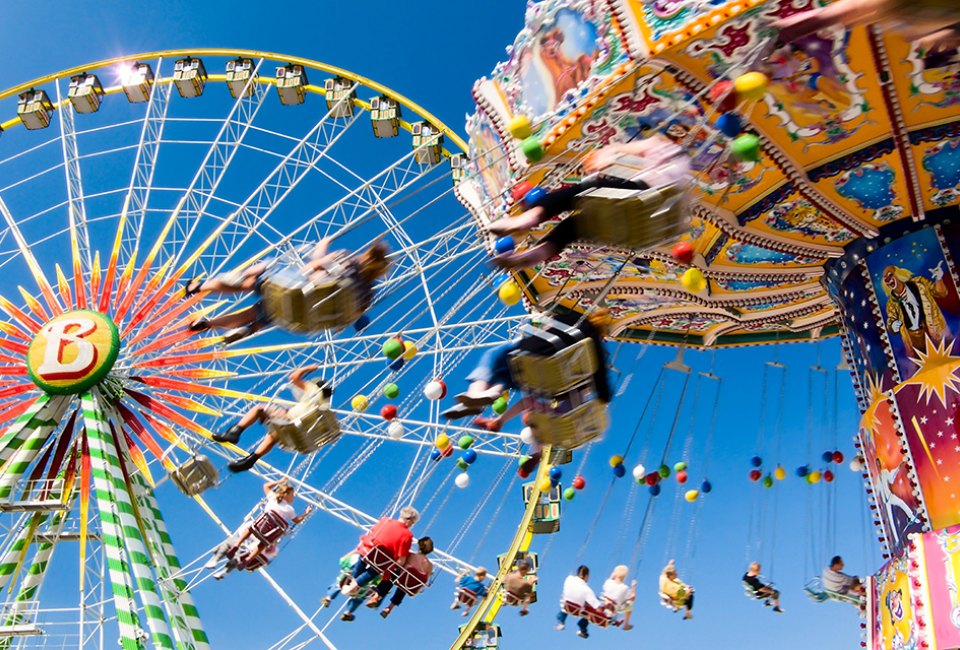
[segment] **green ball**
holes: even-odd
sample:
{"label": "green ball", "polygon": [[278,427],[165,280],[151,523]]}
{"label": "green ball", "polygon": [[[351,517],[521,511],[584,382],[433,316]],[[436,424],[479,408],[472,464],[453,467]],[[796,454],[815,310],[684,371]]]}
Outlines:
{"label": "green ball", "polygon": [[461,459],[458,459],[456,464],[458,469],[465,471],[468,469],[469,465],[464,459],[460,458]]}
{"label": "green ball", "polygon": [[474,441],[473,437],[469,435],[462,435],[458,440],[458,446],[463,450],[467,450],[473,445]]}
{"label": "green ball", "polygon": [[401,356],[404,350],[404,345],[397,337],[392,337],[383,344],[382,351],[385,357],[391,360],[395,360]]}
{"label": "green ball", "polygon": [[772,487],[774,483],[773,478],[769,475],[768,475],[763,479],[762,483],[765,488],[770,488]]}
{"label": "green ball", "polygon": [[670,476],[671,472],[670,468],[665,464],[660,466],[658,473],[661,478],[667,478]]}
{"label": "green ball", "polygon": [[522,455],[518,460],[518,466],[522,467],[524,465],[529,462],[532,458],[531,456],[527,455]]}
{"label": "green ball", "polygon": [[508,402],[505,398],[501,397],[494,401],[492,405],[492,409],[497,415],[501,415],[505,413],[508,407]]}
{"label": "green ball", "polygon": [[761,147],[759,137],[753,134],[743,134],[734,139],[731,148],[734,155],[738,160],[748,162],[756,162],[760,160]]}
{"label": "green ball", "polygon": [[576,490],[572,487],[568,487],[563,491],[563,495],[565,499],[569,501],[573,500],[576,494]]}
{"label": "green ball", "polygon": [[383,389],[383,394],[386,398],[390,399],[394,399],[398,397],[400,392],[399,387],[393,383],[388,383]]}
{"label": "green ball", "polygon": [[534,136],[530,136],[522,141],[521,146],[521,150],[529,162],[537,162],[543,159],[544,155],[544,150],[542,144],[538,138]]}
{"label": "green ball", "polygon": [[686,463],[682,461],[681,461],[674,464],[674,471],[678,472],[683,471],[685,471],[688,467]]}

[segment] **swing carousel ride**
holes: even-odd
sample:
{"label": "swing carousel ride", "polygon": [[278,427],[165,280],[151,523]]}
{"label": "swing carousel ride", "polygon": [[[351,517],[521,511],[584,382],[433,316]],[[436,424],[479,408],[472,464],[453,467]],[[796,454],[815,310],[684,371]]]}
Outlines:
{"label": "swing carousel ride", "polygon": [[[153,489],[169,480],[228,536],[237,529],[216,512],[217,486],[231,477],[217,467],[247,455],[236,443],[212,440],[254,407],[285,408],[287,377],[308,366],[336,392],[304,436],[270,422],[276,442],[295,455],[255,459],[250,474],[292,486],[311,513],[363,531],[412,503],[428,517],[427,530],[447,520],[457,533],[430,556],[438,574],[475,570],[462,545],[478,520],[493,521],[514,487],[516,459],[523,462],[525,512],[488,589],[451,647],[497,647],[497,613],[511,598],[498,585],[522,557],[537,565],[531,542],[559,529],[559,502],[585,485],[579,474],[564,491],[559,466],[605,429],[605,412],[588,401],[579,415],[534,413],[545,463],[526,457],[532,437],[442,421],[446,384],[470,353],[509,341],[528,318],[509,307],[522,299],[530,311],[587,313],[601,304],[612,311],[615,340],[708,348],[842,337],[863,414],[859,435],[866,480],[891,560],[867,584],[868,642],[878,649],[909,635],[930,647],[949,647],[958,633],[946,607],[959,605],[954,576],[958,504],[950,485],[958,431],[955,332],[960,315],[954,214],[959,196],[956,66],[927,69],[914,47],[877,27],[835,28],[781,47],[769,24],[810,4],[797,0],[548,0],[528,6],[526,25],[503,63],[473,88],[479,109],[468,121],[469,145],[425,109],[376,82],[313,60],[260,52],[210,49],[142,54],[77,67],[4,90],[0,145],[0,265],[9,277],[0,320],[0,509],[8,518],[0,551],[0,586],[5,592],[0,630],[4,645],[86,647],[116,633],[122,647],[211,647],[191,594],[210,578],[202,565],[218,537],[180,561]],[[534,191],[577,179],[584,156],[599,147],[657,133],[687,149],[694,174],[690,225],[677,248],[576,244],[554,259],[494,281],[488,254],[513,245],[485,233]],[[284,287],[269,309],[274,324],[243,335],[195,327],[250,305],[245,295],[190,291],[190,279],[239,274],[264,260],[302,266],[318,241],[330,237],[350,251],[386,242],[391,263],[366,315],[349,308],[336,287],[318,299],[328,320],[304,327],[304,296],[323,288]],[[325,629],[270,573],[269,560],[304,524],[277,524],[262,502],[245,518],[268,553],[252,566],[289,608],[292,629],[271,647],[334,646]],[[54,552],[67,545],[79,559],[79,598],[42,589]],[[554,395],[569,389],[533,372],[523,386]],[[448,483],[463,487],[485,484],[453,508]],[[658,470],[634,477],[654,488],[672,470],[662,462]],[[388,474],[390,490],[370,491],[363,476]],[[711,487],[705,479],[685,496],[695,502]],[[453,194],[468,211],[450,218]]]}

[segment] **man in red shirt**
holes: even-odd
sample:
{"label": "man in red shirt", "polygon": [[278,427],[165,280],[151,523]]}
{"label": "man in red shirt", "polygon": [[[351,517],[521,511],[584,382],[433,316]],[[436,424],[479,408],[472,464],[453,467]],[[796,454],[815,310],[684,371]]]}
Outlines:
{"label": "man in red shirt", "polygon": [[[399,566],[403,566],[407,559],[414,536],[409,529],[419,520],[419,513],[411,505],[402,509],[398,520],[383,518],[361,537],[357,550],[360,558],[353,572],[354,579],[346,589],[345,595],[352,596],[381,573],[367,563],[366,558],[371,551],[378,549],[384,553]],[[383,572],[383,578],[388,581],[391,576],[388,569]]]}

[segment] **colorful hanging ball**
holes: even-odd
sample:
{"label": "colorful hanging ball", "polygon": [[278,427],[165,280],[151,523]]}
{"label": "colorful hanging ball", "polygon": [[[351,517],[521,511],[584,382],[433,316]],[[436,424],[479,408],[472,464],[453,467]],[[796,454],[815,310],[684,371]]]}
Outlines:
{"label": "colorful hanging ball", "polygon": [[439,461],[442,457],[440,450],[435,448],[431,451],[430,455],[430,459],[435,462]]}
{"label": "colorful hanging ball", "polygon": [[540,492],[545,493],[549,493],[552,488],[553,487],[549,478],[544,478],[539,484],[539,488]]}
{"label": "colorful hanging ball", "polygon": [[677,472],[683,471],[687,470],[688,467],[687,463],[683,461],[678,461],[680,462],[675,463],[673,467],[674,471]]}
{"label": "colorful hanging ball", "polygon": [[398,358],[394,360],[388,360],[388,366],[390,370],[396,372],[400,370],[404,365],[406,361],[402,358]]}
{"label": "colorful hanging ball", "polygon": [[681,470],[676,473],[675,476],[677,483],[682,484],[686,483],[688,479],[688,475],[686,471]]}
{"label": "colorful hanging ball", "polygon": [[464,472],[456,476],[455,480],[455,484],[457,488],[463,489],[468,487],[470,483],[470,479],[469,474]]}
{"label": "colorful hanging ball", "polygon": [[404,347],[402,358],[407,361],[412,360],[418,351],[418,347],[410,341],[404,341],[403,345]]}
{"label": "colorful hanging ball", "polygon": [[720,115],[716,122],[716,126],[723,134],[729,138],[735,138],[742,132],[743,126],[742,120],[738,114],[731,112]]}
{"label": "colorful hanging ball", "polygon": [[528,181],[523,181],[518,183],[511,188],[510,195],[511,199],[515,203],[523,200],[527,193],[534,188],[534,185]]}
{"label": "colorful hanging ball", "polygon": [[354,411],[361,412],[365,411],[369,406],[369,400],[363,395],[357,395],[352,398],[351,402],[351,406]]}
{"label": "colorful hanging ball", "polygon": [[767,76],[760,72],[749,72],[740,76],[734,80],[734,85],[738,98],[742,101],[754,101],[763,98],[767,92],[769,84],[769,80]]}
{"label": "colorful hanging ball", "polygon": [[444,433],[440,433],[436,438],[434,443],[436,447],[441,450],[445,449],[450,446],[451,442],[448,435]]}
{"label": "colorful hanging ball", "polygon": [[832,483],[835,478],[835,474],[830,470],[825,470],[822,475],[822,479],[827,483]]}
{"label": "colorful hanging ball", "polygon": [[646,472],[645,467],[641,464],[639,464],[634,467],[632,471],[632,475],[635,480],[642,481]]}
{"label": "colorful hanging ball", "polygon": [[776,480],[784,480],[786,476],[786,472],[784,468],[778,465],[774,471],[774,476]]}
{"label": "colorful hanging ball", "polygon": [[370,323],[370,318],[366,315],[362,315],[353,323],[353,327],[356,332],[359,332],[366,328]]}
{"label": "colorful hanging ball", "polygon": [[622,464],[614,467],[613,470],[615,477],[620,478],[624,476],[626,472],[625,468]]}
{"label": "colorful hanging ball", "polygon": [[440,451],[443,458],[448,458],[453,455],[454,448],[452,445],[449,445]]}
{"label": "colorful hanging ball", "polygon": [[803,478],[808,475],[810,471],[808,466],[802,466],[797,468],[796,473],[797,477]]}
{"label": "colorful hanging ball", "polygon": [[434,401],[442,399],[446,396],[447,390],[445,383],[441,380],[436,379],[427,383],[424,389],[424,395],[429,400]]}
{"label": "colorful hanging ball", "polygon": [[704,480],[701,484],[700,490],[705,494],[711,493],[712,489],[712,484],[708,480]]}
{"label": "colorful hanging ball", "polygon": [[388,421],[393,420],[397,415],[397,407],[391,404],[389,404],[382,407],[380,413],[382,418]]}
{"label": "colorful hanging ball", "polygon": [[656,497],[657,496],[661,493],[661,486],[658,484],[654,484],[649,487],[649,491],[651,495],[652,496]]}
{"label": "colorful hanging ball", "polygon": [[537,207],[537,205],[547,194],[546,190],[540,187],[533,187],[527,192],[526,192],[523,198],[523,202],[527,208]]}
{"label": "colorful hanging ball", "polygon": [[807,476],[808,482],[812,484],[816,484],[820,482],[822,475],[820,471],[815,470],[810,472]]}
{"label": "colorful hanging ball", "polygon": [[708,98],[717,111],[723,113],[728,113],[736,109],[738,101],[733,82],[726,80],[721,80],[712,86],[708,92]]}
{"label": "colorful hanging ball", "polygon": [[467,449],[463,454],[462,458],[466,463],[471,464],[475,463],[478,457],[477,452],[472,449]]}
{"label": "colorful hanging ball", "polygon": [[651,472],[645,476],[644,481],[648,486],[652,486],[657,484],[659,482],[660,478],[659,474],[655,472]]}
{"label": "colorful hanging ball", "polygon": [[619,465],[622,465],[624,460],[622,456],[618,455],[614,455],[610,457],[609,462],[610,467],[615,467]]}
{"label": "colorful hanging ball", "polygon": [[756,162],[760,160],[761,148],[759,137],[753,134],[742,134],[733,140],[731,146],[731,150],[735,158],[742,162]]}
{"label": "colorful hanging ball", "polygon": [[517,473],[520,478],[522,479],[526,479],[530,477],[530,471],[526,469],[522,468],[519,468]]}
{"label": "colorful hanging ball", "polygon": [[403,340],[398,337],[391,337],[382,345],[382,352],[384,356],[391,360],[395,360],[401,356],[404,348],[403,344]]}
{"label": "colorful hanging ball", "polygon": [[563,496],[565,500],[570,501],[574,499],[576,494],[576,490],[571,487],[567,487],[563,492]]}
{"label": "colorful hanging ball", "polygon": [[522,455],[518,460],[518,467],[524,467],[533,460],[532,456],[528,455]]}
{"label": "colorful hanging ball", "polygon": [[510,253],[515,250],[515,242],[513,238],[509,236],[505,236],[496,240],[494,247],[495,255],[502,255]]}
{"label": "colorful hanging ball", "polygon": [[684,496],[685,500],[691,503],[695,502],[699,495],[699,491],[695,489],[692,489],[685,492]]}
{"label": "colorful hanging ball", "polygon": [[530,417],[530,411],[526,411],[522,414],[521,419],[521,421],[524,426],[527,427],[531,426]]}
{"label": "colorful hanging ball", "polygon": [[467,470],[469,466],[465,459],[460,457],[457,461],[457,468],[461,470],[461,471],[465,471]]}
{"label": "colorful hanging ball", "polygon": [[681,241],[673,245],[671,249],[671,255],[678,264],[688,265],[693,261],[695,250],[692,244],[686,241]]}
{"label": "colorful hanging ball", "polygon": [[683,273],[680,280],[682,286],[688,291],[692,293],[699,293],[705,290],[706,286],[706,280],[701,271],[696,268],[690,268]]}
{"label": "colorful hanging ball", "polygon": [[399,396],[400,392],[398,385],[394,383],[389,383],[384,386],[382,393],[385,397],[389,399],[394,399]]}
{"label": "colorful hanging ball", "polygon": [[464,435],[459,438],[457,442],[458,446],[461,450],[466,450],[470,448],[474,444],[474,440],[473,436],[469,435]]}
{"label": "colorful hanging ball", "polygon": [[543,159],[545,152],[540,140],[534,136],[530,136],[523,140],[520,147],[524,155],[529,162],[535,163]]}
{"label": "colorful hanging ball", "polygon": [[508,130],[513,137],[520,140],[523,140],[531,136],[532,131],[531,119],[526,115],[521,114],[513,117],[508,123]]}
{"label": "colorful hanging ball", "polygon": [[584,477],[579,475],[573,479],[572,483],[572,487],[578,490],[584,489],[586,483]]}
{"label": "colorful hanging ball", "polygon": [[501,415],[507,411],[508,407],[508,400],[503,397],[499,397],[494,401],[492,405],[492,409],[497,415]]}
{"label": "colorful hanging ball", "polygon": [[658,473],[660,477],[665,479],[669,477],[671,473],[669,466],[662,464],[658,469]]}
{"label": "colorful hanging ball", "polygon": [[762,472],[758,469],[754,469],[749,472],[749,477],[751,481],[755,482],[760,480],[762,476]]}
{"label": "colorful hanging ball", "polygon": [[562,477],[563,472],[561,468],[555,466],[550,468],[549,473],[550,478],[554,480],[559,481]]}
{"label": "colorful hanging ball", "polygon": [[535,437],[533,429],[529,426],[525,426],[521,431],[519,435],[521,442],[528,445],[533,443],[535,441]]}
{"label": "colorful hanging ball", "polygon": [[399,422],[395,421],[390,423],[387,431],[388,435],[391,439],[398,440],[402,438],[404,434],[404,426]]}
{"label": "colorful hanging ball", "polygon": [[822,453],[821,457],[823,461],[823,462],[828,463],[832,462],[833,458],[833,452],[831,451],[826,451]]}
{"label": "colorful hanging ball", "polygon": [[853,458],[849,464],[849,469],[854,472],[858,473],[863,471],[863,464],[859,458]]}
{"label": "colorful hanging ball", "polygon": [[762,466],[762,458],[758,456],[755,456],[750,459],[750,463],[752,467],[757,468],[758,468]]}
{"label": "colorful hanging ball", "polygon": [[501,302],[507,306],[513,306],[520,302],[522,295],[520,288],[514,280],[508,280],[500,285],[498,289],[498,297]]}
{"label": "colorful hanging ball", "polygon": [[844,454],[838,450],[833,452],[832,459],[834,463],[838,464],[842,464],[844,461]]}
{"label": "colorful hanging ball", "polygon": [[773,480],[772,476],[768,475],[763,478],[762,484],[764,488],[772,488],[774,484],[774,480]]}

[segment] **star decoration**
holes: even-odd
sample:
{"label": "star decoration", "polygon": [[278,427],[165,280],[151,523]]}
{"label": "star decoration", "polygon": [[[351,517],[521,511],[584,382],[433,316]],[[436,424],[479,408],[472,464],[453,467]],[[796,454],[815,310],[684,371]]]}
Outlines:
{"label": "star decoration", "polygon": [[955,374],[960,368],[960,357],[953,355],[953,342],[948,343],[944,341],[935,344],[928,336],[925,343],[927,352],[917,351],[917,357],[911,360],[920,368],[912,377],[904,381],[895,388],[896,393],[908,385],[917,385],[920,389],[918,400],[924,397],[928,406],[933,395],[945,408],[947,404],[947,389],[954,393],[960,391],[960,378]]}

